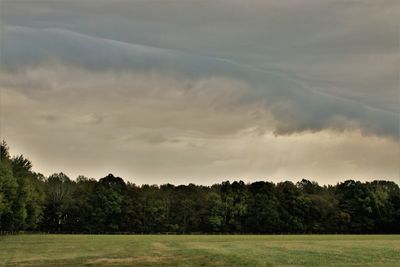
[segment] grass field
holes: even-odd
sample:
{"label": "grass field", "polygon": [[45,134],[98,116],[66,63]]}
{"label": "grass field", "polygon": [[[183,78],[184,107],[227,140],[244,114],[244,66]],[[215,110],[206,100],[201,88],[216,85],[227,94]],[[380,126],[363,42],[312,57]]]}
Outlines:
{"label": "grass field", "polygon": [[229,235],[214,236],[208,235],[63,235],[18,235],[14,236],[0,236],[0,266],[400,266],[400,236],[396,235],[381,236],[369,235],[294,235],[271,236]]}

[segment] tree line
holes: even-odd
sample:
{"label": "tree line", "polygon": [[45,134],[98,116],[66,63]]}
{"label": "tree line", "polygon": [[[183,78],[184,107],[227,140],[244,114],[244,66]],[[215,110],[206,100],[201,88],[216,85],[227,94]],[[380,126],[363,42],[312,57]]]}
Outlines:
{"label": "tree line", "polygon": [[286,181],[275,184],[263,181],[248,183],[242,181],[224,182],[208,186],[190,184],[176,186],[171,184],[139,186],[110,174],[98,180],[80,176],[74,180],[62,173],[56,173],[47,177],[32,171],[32,163],[22,155],[11,157],[7,145],[4,141],[1,145],[0,178],[0,231],[31,231],[89,233],[116,232],[149,233],[259,233],[263,234],[282,233],[400,233],[400,190],[398,184],[392,181],[377,180],[370,182],[363,182],[348,180],[335,185],[321,186],[317,183],[304,179],[296,183]]}

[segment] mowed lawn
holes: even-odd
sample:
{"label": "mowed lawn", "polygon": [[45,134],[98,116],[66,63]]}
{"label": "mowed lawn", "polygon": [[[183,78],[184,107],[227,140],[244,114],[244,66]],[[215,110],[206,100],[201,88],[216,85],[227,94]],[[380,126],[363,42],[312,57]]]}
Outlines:
{"label": "mowed lawn", "polygon": [[0,236],[0,266],[400,266],[400,235],[277,235],[271,236],[263,235],[40,235],[29,235]]}

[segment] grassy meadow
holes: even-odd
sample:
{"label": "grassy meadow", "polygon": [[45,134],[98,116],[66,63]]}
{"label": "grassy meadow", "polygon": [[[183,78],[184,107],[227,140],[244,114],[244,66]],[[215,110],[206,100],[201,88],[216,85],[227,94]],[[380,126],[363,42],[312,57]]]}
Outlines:
{"label": "grassy meadow", "polygon": [[394,235],[239,235],[43,235],[26,235],[0,236],[0,266],[400,266],[400,235]]}

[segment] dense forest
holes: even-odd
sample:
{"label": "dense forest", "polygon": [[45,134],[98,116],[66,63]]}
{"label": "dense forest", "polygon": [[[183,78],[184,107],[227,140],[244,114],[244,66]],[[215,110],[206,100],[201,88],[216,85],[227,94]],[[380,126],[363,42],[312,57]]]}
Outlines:
{"label": "dense forest", "polygon": [[46,177],[32,171],[32,163],[22,155],[11,157],[6,142],[1,143],[0,177],[0,231],[33,231],[75,233],[131,232],[136,233],[317,233],[400,233],[400,188],[395,182],[378,180],[364,183],[352,180],[348,180],[332,186],[321,186],[314,182],[304,179],[296,183],[285,181],[276,184],[262,181],[247,184],[242,181],[224,182],[210,186],[204,186],[191,184],[175,186],[170,184],[159,185],[135,185],[111,174],[98,180],[80,176],[74,181],[61,172]]}

